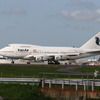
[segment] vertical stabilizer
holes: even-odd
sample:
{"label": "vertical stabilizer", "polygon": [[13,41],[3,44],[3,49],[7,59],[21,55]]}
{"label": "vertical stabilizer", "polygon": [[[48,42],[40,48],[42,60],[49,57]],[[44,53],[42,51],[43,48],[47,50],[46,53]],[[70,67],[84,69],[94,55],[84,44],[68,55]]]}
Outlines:
{"label": "vertical stabilizer", "polygon": [[82,46],[80,47],[83,49],[100,49],[100,32],[97,33],[97,34],[88,41]]}

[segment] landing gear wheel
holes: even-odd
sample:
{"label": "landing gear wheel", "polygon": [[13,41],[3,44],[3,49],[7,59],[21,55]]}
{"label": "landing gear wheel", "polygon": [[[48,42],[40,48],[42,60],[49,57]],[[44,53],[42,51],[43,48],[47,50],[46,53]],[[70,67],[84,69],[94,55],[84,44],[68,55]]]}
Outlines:
{"label": "landing gear wheel", "polygon": [[50,60],[49,62],[48,60],[48,64],[54,64],[54,62]]}
{"label": "landing gear wheel", "polygon": [[59,61],[55,61],[54,60],[55,64],[59,65],[60,64]]}
{"label": "landing gear wheel", "polygon": [[48,61],[48,64],[54,64],[59,65],[60,64],[59,61],[50,61],[52,60]]}
{"label": "landing gear wheel", "polygon": [[11,63],[14,64],[14,63],[13,59]]}

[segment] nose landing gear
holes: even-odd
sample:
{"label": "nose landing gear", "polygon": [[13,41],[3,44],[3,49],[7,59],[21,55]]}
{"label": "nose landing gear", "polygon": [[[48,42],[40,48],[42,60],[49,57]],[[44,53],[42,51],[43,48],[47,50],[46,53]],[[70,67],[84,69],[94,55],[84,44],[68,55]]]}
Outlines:
{"label": "nose landing gear", "polygon": [[14,64],[14,62],[12,58],[11,64]]}

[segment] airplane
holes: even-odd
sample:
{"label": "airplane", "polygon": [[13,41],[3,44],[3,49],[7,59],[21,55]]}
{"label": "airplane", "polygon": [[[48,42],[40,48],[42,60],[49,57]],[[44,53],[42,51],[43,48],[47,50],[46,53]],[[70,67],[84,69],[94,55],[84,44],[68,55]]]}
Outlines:
{"label": "airplane", "polygon": [[1,49],[0,50],[0,55],[4,57],[10,58],[12,59],[12,63],[14,63],[13,59],[21,59],[34,60],[35,62],[44,61],[48,61],[48,64],[60,64],[59,61],[70,60],[74,60],[88,57],[95,56],[100,54],[100,32],[98,32],[98,33],[83,45],[80,47],[79,48],[75,47],[58,47],[42,46],[37,45],[23,44],[10,44],[5,47]]}

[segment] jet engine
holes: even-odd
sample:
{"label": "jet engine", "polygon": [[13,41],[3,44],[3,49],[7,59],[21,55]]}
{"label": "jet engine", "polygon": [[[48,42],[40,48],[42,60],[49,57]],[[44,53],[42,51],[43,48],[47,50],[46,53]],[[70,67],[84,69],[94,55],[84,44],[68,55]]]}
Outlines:
{"label": "jet engine", "polygon": [[35,61],[43,61],[47,60],[46,56],[39,55],[36,55],[35,57],[34,55]]}
{"label": "jet engine", "polygon": [[66,60],[66,58],[67,60],[66,55],[55,55],[54,59],[57,61],[60,60]]}

